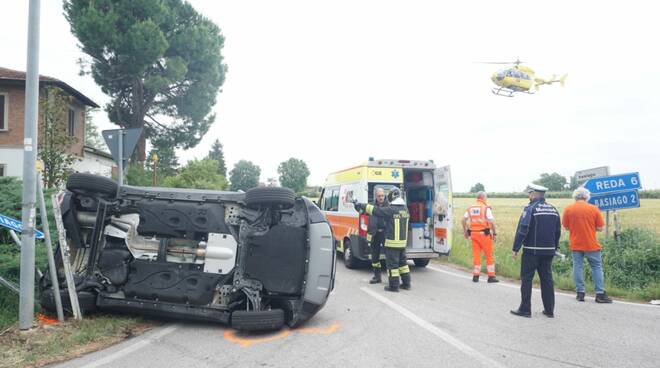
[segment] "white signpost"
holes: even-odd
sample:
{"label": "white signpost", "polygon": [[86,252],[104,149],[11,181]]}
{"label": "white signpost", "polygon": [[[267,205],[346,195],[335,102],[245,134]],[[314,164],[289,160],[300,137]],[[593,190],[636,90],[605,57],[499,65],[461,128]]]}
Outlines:
{"label": "white signpost", "polygon": [[609,175],[609,166],[601,166],[603,167],[598,167],[590,169],[582,170],[576,172],[575,175],[576,181],[581,184],[590,179],[607,176]]}

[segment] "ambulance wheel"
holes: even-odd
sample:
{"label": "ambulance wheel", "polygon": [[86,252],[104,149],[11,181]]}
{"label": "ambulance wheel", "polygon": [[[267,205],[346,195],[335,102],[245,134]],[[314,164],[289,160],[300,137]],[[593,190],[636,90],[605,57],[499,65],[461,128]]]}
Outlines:
{"label": "ambulance wheel", "polygon": [[295,193],[290,188],[276,187],[259,187],[250,189],[246,192],[244,201],[248,208],[257,209],[265,207],[271,207],[279,209],[291,209],[295,204]]}
{"label": "ambulance wheel", "polygon": [[358,259],[354,257],[352,249],[350,240],[346,239],[345,241],[344,239],[344,249],[343,253],[344,261],[344,265],[349,269],[356,269],[358,266],[359,261]]}
{"label": "ambulance wheel", "polygon": [[414,259],[413,261],[416,267],[422,268],[427,266],[429,264],[430,260],[431,259]]}
{"label": "ambulance wheel", "polygon": [[118,188],[118,184],[112,179],[96,175],[85,173],[74,173],[69,176],[65,187],[70,191],[79,194],[90,194],[92,195],[112,197],[116,196]]}

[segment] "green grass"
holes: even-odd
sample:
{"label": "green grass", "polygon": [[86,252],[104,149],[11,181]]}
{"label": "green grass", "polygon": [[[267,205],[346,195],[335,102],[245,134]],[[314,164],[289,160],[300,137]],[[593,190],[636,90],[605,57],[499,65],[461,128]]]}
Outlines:
{"label": "green grass", "polygon": [[[493,208],[498,235],[495,246],[496,274],[510,278],[519,279],[520,265],[520,257],[515,262],[511,256],[511,249],[516,226],[522,209],[529,201],[521,198],[491,198],[488,202]],[[657,239],[660,232],[660,199],[641,199],[641,208],[618,211],[622,230],[637,228],[650,230],[655,239],[651,239],[649,247],[657,254],[657,248],[660,244]],[[614,276],[617,281],[622,279],[621,274],[637,272],[635,264],[622,265],[620,269],[604,269],[606,278],[606,290],[611,295],[628,299],[643,300],[656,299],[660,298],[660,280],[652,280],[644,286],[628,286],[616,285],[611,281]],[[452,253],[448,258],[449,262],[471,269],[472,264],[471,244],[462,236],[462,228],[460,222],[465,209],[474,202],[474,198],[454,198],[454,223]],[[568,290],[573,290],[574,286],[570,261],[562,262],[557,259],[554,263],[554,278],[556,287]],[[561,211],[574,200],[560,198],[547,200]],[[562,253],[569,255],[566,242],[568,238],[567,232],[562,233]],[[604,243],[604,235],[600,234],[601,242],[606,248],[619,246],[610,238],[610,242]],[[593,292],[588,274],[585,282],[589,292]],[[485,260],[481,263],[485,266]]]}
{"label": "green grass", "polygon": [[152,325],[139,318],[119,316],[95,315],[80,321],[70,321],[60,325],[42,326],[32,331],[26,332],[19,332],[13,329],[0,336],[0,368],[40,366],[50,363],[69,359],[110,345],[141,332]]}

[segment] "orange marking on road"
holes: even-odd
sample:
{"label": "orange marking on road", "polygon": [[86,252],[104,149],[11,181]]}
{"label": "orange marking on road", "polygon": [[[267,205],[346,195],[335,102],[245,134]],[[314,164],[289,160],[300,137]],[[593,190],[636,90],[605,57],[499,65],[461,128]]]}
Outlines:
{"label": "orange marking on road", "polygon": [[340,326],[339,323],[336,323],[336,322],[331,325],[325,328],[312,327],[308,328],[300,328],[296,330],[297,332],[311,334],[323,334],[325,335],[334,333],[338,331]]}
{"label": "orange marking on road", "polygon": [[293,330],[286,329],[275,335],[264,337],[259,337],[237,336],[236,331],[228,329],[224,331],[224,338],[228,341],[237,344],[242,347],[248,347],[255,344],[264,343],[286,338],[293,332],[297,332],[303,334],[309,334],[328,335],[337,332],[341,326],[336,322],[327,327],[318,327],[300,328]]}
{"label": "orange marking on road", "polygon": [[273,336],[258,338],[257,337],[251,338],[238,337],[233,330],[225,330],[224,334],[224,338],[229,341],[237,344],[243,347],[248,347],[254,344],[273,341],[287,337],[290,333],[290,330],[285,330],[278,334]]}

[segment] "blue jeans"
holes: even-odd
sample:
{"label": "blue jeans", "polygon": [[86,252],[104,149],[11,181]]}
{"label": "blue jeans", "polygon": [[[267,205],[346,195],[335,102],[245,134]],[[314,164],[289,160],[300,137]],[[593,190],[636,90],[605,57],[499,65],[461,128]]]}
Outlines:
{"label": "blue jeans", "polygon": [[604,287],[604,277],[602,268],[601,251],[572,251],[573,263],[573,276],[577,292],[585,292],[583,269],[583,259],[586,257],[590,266],[596,294],[601,294],[605,292]]}

